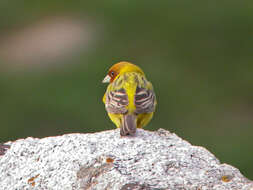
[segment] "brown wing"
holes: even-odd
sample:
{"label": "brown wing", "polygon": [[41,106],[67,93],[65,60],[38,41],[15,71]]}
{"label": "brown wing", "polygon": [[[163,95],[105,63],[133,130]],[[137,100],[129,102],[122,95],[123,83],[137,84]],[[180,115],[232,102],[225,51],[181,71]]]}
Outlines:
{"label": "brown wing", "polygon": [[137,114],[146,113],[154,112],[155,108],[155,96],[154,91],[139,87],[137,87],[135,97],[135,101],[136,111],[135,111]]}
{"label": "brown wing", "polygon": [[126,108],[126,105],[127,107],[129,100],[128,102],[128,97],[126,93],[125,89],[121,88],[121,89],[114,91],[112,91],[108,92],[106,96],[106,100],[105,105],[107,112],[111,113],[120,114],[124,114],[128,112]]}

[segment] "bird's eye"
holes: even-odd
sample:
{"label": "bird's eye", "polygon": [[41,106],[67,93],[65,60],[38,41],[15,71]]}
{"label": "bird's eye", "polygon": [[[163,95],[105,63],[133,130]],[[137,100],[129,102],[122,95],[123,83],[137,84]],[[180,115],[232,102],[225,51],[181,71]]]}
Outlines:
{"label": "bird's eye", "polygon": [[114,76],[114,72],[112,70],[111,75],[112,76]]}

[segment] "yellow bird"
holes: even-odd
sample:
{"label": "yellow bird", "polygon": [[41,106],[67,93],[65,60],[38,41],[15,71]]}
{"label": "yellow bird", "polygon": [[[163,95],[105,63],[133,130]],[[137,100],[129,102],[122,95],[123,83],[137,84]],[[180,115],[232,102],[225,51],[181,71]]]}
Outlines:
{"label": "yellow bird", "polygon": [[109,69],[108,73],[104,79],[102,83],[109,83],[106,91],[103,97],[103,101],[105,104],[106,111],[108,112],[108,115],[112,121],[120,130],[120,135],[122,136],[135,134],[137,128],[141,128],[148,124],[152,118],[157,103],[155,94],[153,88],[152,84],[147,80],[143,71],[137,66],[128,62],[120,62],[115,64]]}

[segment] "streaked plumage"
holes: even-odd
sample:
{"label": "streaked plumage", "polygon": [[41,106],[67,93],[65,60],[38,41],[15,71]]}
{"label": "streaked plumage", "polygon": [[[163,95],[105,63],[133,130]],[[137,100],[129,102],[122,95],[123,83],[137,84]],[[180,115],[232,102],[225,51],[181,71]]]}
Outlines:
{"label": "streaked plumage", "polygon": [[137,66],[133,64],[126,62],[121,62],[112,66],[109,70],[108,74],[105,78],[103,82],[111,82],[108,86],[105,94],[103,100],[106,109],[110,118],[116,126],[120,128],[120,133],[122,136],[130,134],[131,135],[136,132],[136,128],[140,128],[146,125],[151,119],[155,110],[156,102],[156,98],[153,89],[152,85],[146,78],[143,71]]}

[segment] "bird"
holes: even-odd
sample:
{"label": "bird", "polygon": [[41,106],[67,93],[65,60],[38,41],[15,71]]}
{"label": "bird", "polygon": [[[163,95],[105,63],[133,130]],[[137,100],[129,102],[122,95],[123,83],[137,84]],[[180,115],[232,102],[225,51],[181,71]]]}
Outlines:
{"label": "bird", "polygon": [[156,96],[151,82],[148,81],[144,73],[140,67],[134,64],[125,61],[121,61],[113,65],[109,70],[102,82],[105,83],[109,83],[109,84],[103,97],[103,101],[105,105],[105,108],[111,121],[120,129],[120,136],[135,135],[137,128],[141,128],[145,126],[149,123],[153,116],[157,103]]}

